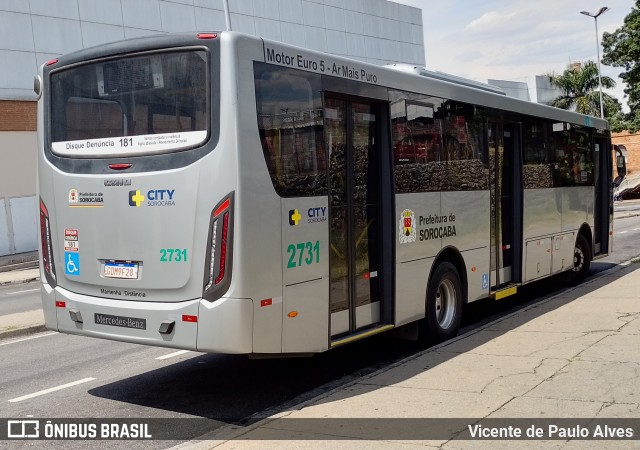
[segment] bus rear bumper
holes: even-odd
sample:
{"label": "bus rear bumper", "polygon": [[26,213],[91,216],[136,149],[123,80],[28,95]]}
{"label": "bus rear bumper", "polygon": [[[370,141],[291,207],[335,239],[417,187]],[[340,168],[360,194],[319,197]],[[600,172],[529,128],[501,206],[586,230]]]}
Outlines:
{"label": "bus rear bumper", "polygon": [[[87,296],[70,292],[58,286],[54,290],[45,285],[42,290],[43,300],[43,309],[46,327],[60,332],[141,344],[197,351],[223,353],[252,353],[252,337],[253,303],[251,299],[240,299],[224,298],[212,303],[202,299],[195,299],[176,303],[117,300]],[[165,328],[170,327],[170,332],[160,332],[163,322]]]}

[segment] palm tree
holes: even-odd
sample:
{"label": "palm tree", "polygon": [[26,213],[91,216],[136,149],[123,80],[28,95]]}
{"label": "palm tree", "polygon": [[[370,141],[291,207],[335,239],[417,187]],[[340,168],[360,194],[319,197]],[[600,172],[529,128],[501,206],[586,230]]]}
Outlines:
{"label": "palm tree", "polygon": [[[600,113],[600,103],[597,65],[593,60],[582,63],[571,64],[560,76],[553,73],[548,75],[551,85],[560,89],[563,93],[549,104],[560,109],[573,110],[582,114],[598,117]],[[603,92],[603,105],[606,117],[613,115],[620,109],[620,104],[615,98]],[[602,88],[615,88],[615,81],[607,76],[601,76]]]}

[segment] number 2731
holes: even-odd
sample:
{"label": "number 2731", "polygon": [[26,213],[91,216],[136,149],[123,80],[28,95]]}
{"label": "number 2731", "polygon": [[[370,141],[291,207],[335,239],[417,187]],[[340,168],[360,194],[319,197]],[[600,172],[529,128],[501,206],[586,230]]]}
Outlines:
{"label": "number 2731", "polygon": [[290,244],[287,248],[287,252],[289,256],[287,268],[293,268],[301,266],[320,262],[320,245],[318,240],[315,243],[309,242],[294,244]]}
{"label": "number 2731", "polygon": [[168,248],[166,249],[160,249],[160,262],[187,262],[187,249],[174,249]]}

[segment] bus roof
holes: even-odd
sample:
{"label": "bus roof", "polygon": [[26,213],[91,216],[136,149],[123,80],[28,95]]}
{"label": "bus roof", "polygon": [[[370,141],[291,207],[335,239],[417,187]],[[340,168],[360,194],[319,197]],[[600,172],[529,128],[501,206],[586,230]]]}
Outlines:
{"label": "bus roof", "polygon": [[[417,65],[401,64],[383,66],[303,48],[234,31],[215,32],[222,46],[226,40],[232,43],[239,40],[251,40],[262,43],[264,50],[264,61],[288,67],[296,68],[335,77],[335,73],[294,66],[283,62],[268,60],[268,50],[286,53],[306,60],[323,61],[330,64],[352,68],[356,71],[363,71],[376,75],[377,83],[362,79],[348,78],[352,81],[375,84],[383,87],[453,100],[508,111],[525,115],[540,117],[603,129],[609,129],[608,121],[596,117],[588,116],[542,104],[509,97],[499,88],[453,75],[431,71]],[[177,33],[160,34],[118,41],[84,49],[59,57],[59,63],[47,69],[52,70],[63,65],[79,63],[93,59],[132,52],[191,45],[197,40],[198,31]]]}

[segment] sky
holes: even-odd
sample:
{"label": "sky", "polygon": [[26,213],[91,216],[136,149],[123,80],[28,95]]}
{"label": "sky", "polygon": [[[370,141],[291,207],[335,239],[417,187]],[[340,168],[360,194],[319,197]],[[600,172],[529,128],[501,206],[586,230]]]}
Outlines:
{"label": "sky", "polygon": [[[528,82],[533,100],[534,76],[555,72],[560,75],[571,62],[597,61],[595,22],[593,18],[583,15],[580,11],[595,13],[603,6],[611,8],[598,18],[598,41],[600,45],[603,32],[613,32],[623,25],[624,19],[635,5],[635,0],[392,0],[396,2],[422,8],[426,68],[461,76],[486,83],[488,79],[492,79]],[[601,65],[603,75],[612,77],[617,83],[616,89],[604,90],[617,98],[627,110],[623,92],[624,84],[617,76],[623,69]]]}

